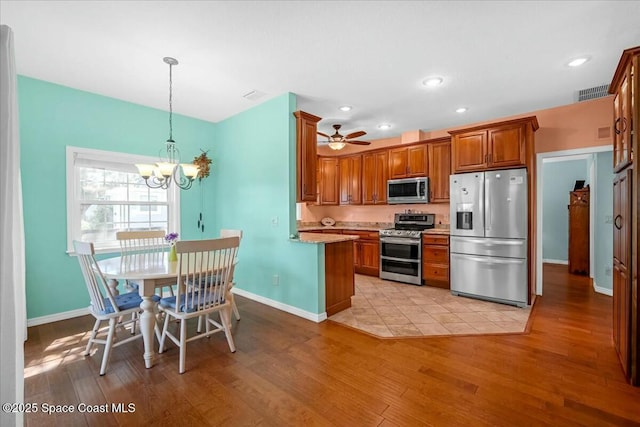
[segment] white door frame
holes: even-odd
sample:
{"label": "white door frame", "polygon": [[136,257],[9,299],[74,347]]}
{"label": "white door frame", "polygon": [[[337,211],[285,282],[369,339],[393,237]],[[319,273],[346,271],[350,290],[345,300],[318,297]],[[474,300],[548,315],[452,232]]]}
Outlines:
{"label": "white door frame", "polygon": [[[543,227],[543,164],[555,161],[564,161],[582,159],[587,158],[589,155],[601,152],[613,151],[613,145],[606,145],[602,146],[598,146],[550,152],[536,153],[536,267],[536,295],[543,295],[542,261]],[[595,192],[595,168],[591,167],[589,171],[590,175],[590,188]],[[594,245],[590,243],[590,275],[593,275],[594,255]],[[597,195],[593,193],[590,205],[590,218],[593,218],[594,212],[595,202]],[[593,221],[590,221],[590,242],[594,242],[594,226]]]}

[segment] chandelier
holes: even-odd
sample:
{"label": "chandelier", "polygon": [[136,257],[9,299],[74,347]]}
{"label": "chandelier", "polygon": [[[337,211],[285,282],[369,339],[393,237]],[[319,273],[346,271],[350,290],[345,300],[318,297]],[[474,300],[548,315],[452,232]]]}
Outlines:
{"label": "chandelier", "polygon": [[144,180],[147,186],[151,188],[157,188],[168,189],[172,182],[180,188],[185,190],[190,189],[194,180],[198,174],[199,168],[197,165],[191,164],[180,163],[180,153],[172,137],[172,66],[179,64],[176,59],[169,57],[164,57],[163,61],[169,65],[169,138],[166,142],[164,154],[160,149],[160,161],[153,164],[136,164],[139,173]]}

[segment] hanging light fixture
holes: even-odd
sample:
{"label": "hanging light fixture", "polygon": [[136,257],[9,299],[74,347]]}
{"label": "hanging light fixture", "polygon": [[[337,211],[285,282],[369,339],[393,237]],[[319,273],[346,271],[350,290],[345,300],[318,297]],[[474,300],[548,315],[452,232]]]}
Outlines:
{"label": "hanging light fixture", "polygon": [[193,181],[198,176],[199,167],[193,164],[180,164],[180,153],[172,137],[172,66],[179,64],[176,59],[169,57],[164,57],[163,61],[169,65],[169,138],[166,142],[165,153],[160,153],[161,160],[153,165],[149,164],[136,164],[140,175],[144,179],[147,186],[151,188],[160,188],[167,189],[172,182],[180,188],[186,190],[191,188]]}
{"label": "hanging light fixture", "polygon": [[346,143],[339,140],[336,140],[330,139],[330,142],[328,142],[328,146],[332,149],[335,150],[340,150],[346,146]]}

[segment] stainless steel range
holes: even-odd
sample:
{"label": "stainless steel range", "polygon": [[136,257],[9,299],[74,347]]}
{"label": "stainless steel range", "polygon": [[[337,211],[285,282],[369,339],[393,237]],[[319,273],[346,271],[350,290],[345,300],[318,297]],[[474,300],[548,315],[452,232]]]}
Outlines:
{"label": "stainless steel range", "polygon": [[423,230],[434,228],[435,222],[435,214],[413,213],[395,213],[394,228],[380,230],[380,269],[379,278],[418,285],[422,285],[422,252],[421,235]]}

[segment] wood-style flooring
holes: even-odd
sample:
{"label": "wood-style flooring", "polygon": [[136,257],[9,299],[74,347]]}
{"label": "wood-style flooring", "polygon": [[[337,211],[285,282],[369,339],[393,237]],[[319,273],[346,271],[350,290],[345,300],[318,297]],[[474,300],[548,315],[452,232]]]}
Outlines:
{"label": "wood-style flooring", "polygon": [[[86,358],[81,355],[93,320],[88,316],[29,328],[29,338],[25,348],[25,402],[74,405],[75,413],[53,415],[25,414],[26,426],[59,425],[71,426],[150,425],[389,426],[454,425],[475,426],[491,425],[506,426],[537,425],[568,426],[640,426],[640,390],[625,383],[612,343],[612,318],[611,297],[594,293],[588,278],[567,275],[566,266],[544,265],[544,294],[535,305],[529,334],[388,339],[379,339],[329,321],[316,324],[246,299],[236,298],[243,319],[232,326],[238,352],[230,353],[223,334],[188,344],[186,373],[178,375],[178,356],[175,346],[157,357],[153,369],[144,369],[141,340],[115,349],[106,376],[98,376],[102,350]],[[117,403],[134,404],[134,413],[77,413],[79,403],[98,405]]]}

